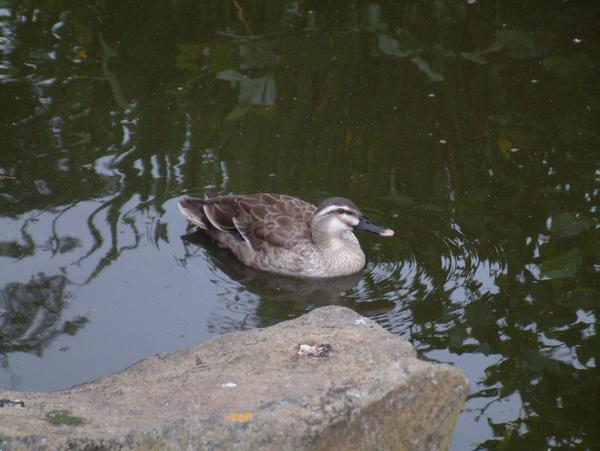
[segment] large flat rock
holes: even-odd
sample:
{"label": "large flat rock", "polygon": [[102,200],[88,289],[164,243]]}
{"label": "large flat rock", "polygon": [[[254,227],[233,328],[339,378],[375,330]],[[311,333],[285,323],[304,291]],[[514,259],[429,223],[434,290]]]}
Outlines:
{"label": "large flat rock", "polygon": [[[467,394],[467,382],[461,371],[451,366],[424,362],[416,359],[412,346],[401,338],[389,333],[375,323],[344,307],[323,307],[294,320],[263,329],[226,334],[201,345],[178,352],[153,356],[122,371],[64,391],[49,393],[29,393],[0,390],[0,398],[24,401],[25,407],[6,405],[0,409],[0,450],[40,449],[234,449],[238,450],[365,449],[434,450],[448,448],[455,421]],[[322,345],[320,355],[311,355],[311,348],[304,346],[309,355],[299,355],[298,350],[303,345]]]}

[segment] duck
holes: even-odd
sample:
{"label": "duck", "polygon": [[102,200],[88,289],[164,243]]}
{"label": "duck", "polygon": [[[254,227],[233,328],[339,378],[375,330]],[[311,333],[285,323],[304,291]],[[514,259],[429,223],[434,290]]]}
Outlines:
{"label": "duck", "polygon": [[384,237],[392,237],[395,231],[380,226],[367,219],[351,200],[341,197],[329,197],[316,206],[299,198],[283,194],[265,193],[219,195],[211,189],[207,189],[204,198],[197,198],[185,195],[179,198],[178,209],[187,220],[196,225],[221,247],[226,248],[244,264],[252,268],[281,275],[305,278],[328,278],[345,276],[359,272],[366,265],[366,257],[353,231],[365,231]]}

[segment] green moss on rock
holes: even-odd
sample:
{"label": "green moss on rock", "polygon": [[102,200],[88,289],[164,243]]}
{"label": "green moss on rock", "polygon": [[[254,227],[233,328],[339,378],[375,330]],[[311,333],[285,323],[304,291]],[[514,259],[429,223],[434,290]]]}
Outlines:
{"label": "green moss on rock", "polygon": [[71,410],[61,409],[53,410],[47,413],[46,416],[47,419],[50,424],[58,426],[62,425],[77,426],[82,424],[85,422],[84,418],[72,415]]}

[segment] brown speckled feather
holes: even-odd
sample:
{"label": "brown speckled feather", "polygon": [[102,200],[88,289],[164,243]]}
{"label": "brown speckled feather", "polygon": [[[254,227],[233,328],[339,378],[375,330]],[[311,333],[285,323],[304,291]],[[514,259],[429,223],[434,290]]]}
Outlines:
{"label": "brown speckled feather", "polygon": [[204,209],[211,224],[217,228],[226,231],[237,231],[254,249],[258,250],[264,246],[274,246],[290,249],[303,240],[310,240],[310,221],[316,209],[314,205],[290,196],[275,194],[260,193],[251,195],[232,195],[216,197],[206,200]]}

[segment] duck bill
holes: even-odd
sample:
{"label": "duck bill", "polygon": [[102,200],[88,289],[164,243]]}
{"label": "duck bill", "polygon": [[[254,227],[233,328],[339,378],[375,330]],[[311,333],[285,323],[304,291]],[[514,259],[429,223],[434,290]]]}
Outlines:
{"label": "duck bill", "polygon": [[361,216],[359,223],[354,227],[354,230],[368,232],[376,234],[381,236],[390,237],[394,235],[394,231],[390,229],[385,228],[378,225]]}

